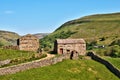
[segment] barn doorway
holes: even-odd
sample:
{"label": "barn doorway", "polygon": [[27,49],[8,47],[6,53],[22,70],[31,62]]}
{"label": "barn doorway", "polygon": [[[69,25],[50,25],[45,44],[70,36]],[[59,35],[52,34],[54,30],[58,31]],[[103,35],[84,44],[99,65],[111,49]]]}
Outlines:
{"label": "barn doorway", "polygon": [[77,59],[78,57],[78,52],[76,51],[72,51],[70,55],[70,59]]}
{"label": "barn doorway", "polygon": [[63,48],[60,48],[60,54],[63,54]]}

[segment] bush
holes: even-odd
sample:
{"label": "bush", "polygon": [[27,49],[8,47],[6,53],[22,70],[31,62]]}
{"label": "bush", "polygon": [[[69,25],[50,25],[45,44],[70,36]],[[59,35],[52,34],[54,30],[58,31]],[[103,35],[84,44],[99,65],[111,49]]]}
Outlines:
{"label": "bush", "polygon": [[94,46],[98,45],[97,44],[97,41],[94,40],[88,43],[88,41],[86,45],[87,45],[87,50],[92,50]]}

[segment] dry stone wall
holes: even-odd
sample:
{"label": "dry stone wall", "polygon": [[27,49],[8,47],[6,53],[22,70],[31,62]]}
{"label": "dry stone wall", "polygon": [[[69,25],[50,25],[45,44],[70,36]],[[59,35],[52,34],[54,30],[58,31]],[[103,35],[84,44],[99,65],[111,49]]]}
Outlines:
{"label": "dry stone wall", "polygon": [[1,61],[0,62],[0,67],[4,65],[8,64],[12,61],[9,59]]}
{"label": "dry stone wall", "polygon": [[20,50],[29,51],[35,51],[36,52],[39,48],[39,39],[35,36],[30,34],[26,34],[28,35],[23,36],[19,39],[18,40],[18,45]]}
{"label": "dry stone wall", "polygon": [[89,52],[88,55],[91,56],[92,59],[101,63],[107,67],[110,71],[118,77],[120,78],[120,70],[118,69],[113,65],[109,62],[96,55],[92,52]]}
{"label": "dry stone wall", "polygon": [[65,55],[62,55],[58,57],[49,58],[38,60],[26,63],[24,63],[12,66],[3,68],[0,68],[0,75],[13,74],[17,72],[23,71],[26,70],[33,68],[41,67],[50,65],[55,64],[59,62],[61,62],[65,59],[66,59],[70,58]]}
{"label": "dry stone wall", "polygon": [[3,46],[3,49],[10,49],[15,50],[19,50],[19,46],[9,45],[7,46]]}

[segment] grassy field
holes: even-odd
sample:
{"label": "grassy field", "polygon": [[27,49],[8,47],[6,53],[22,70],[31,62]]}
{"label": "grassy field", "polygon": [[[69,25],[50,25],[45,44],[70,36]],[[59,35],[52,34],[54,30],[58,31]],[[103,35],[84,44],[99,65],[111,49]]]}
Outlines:
{"label": "grassy field", "polygon": [[21,72],[14,74],[2,76],[0,76],[0,80],[118,80],[120,79],[113,74],[103,65],[99,63],[92,60],[64,60],[64,61],[51,66],[48,66],[40,68],[33,69]]}
{"label": "grassy field", "polygon": [[0,49],[0,61],[3,60],[10,59],[19,58],[23,57],[28,58],[34,54],[36,53],[34,52],[23,51],[15,50],[11,50],[7,49],[9,50],[5,49]]}
{"label": "grassy field", "polygon": [[104,59],[110,62],[116,67],[120,70],[120,58],[114,58],[108,57],[104,57]]}

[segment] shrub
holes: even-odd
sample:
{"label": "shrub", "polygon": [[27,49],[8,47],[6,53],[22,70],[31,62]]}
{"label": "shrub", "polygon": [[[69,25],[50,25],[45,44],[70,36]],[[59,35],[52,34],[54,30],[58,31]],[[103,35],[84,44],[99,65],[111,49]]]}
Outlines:
{"label": "shrub", "polygon": [[87,50],[92,50],[94,46],[98,45],[97,44],[97,41],[94,40],[88,43],[88,41],[86,45],[87,45]]}

